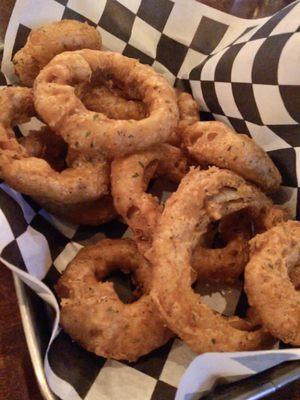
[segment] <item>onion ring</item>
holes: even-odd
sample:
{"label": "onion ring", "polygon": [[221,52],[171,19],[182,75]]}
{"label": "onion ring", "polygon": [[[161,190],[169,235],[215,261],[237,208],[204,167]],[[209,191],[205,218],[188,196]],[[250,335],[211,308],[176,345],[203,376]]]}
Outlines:
{"label": "onion ring", "polygon": [[29,134],[18,139],[18,141],[26,150],[28,156],[33,157],[42,158],[56,171],[60,172],[66,168],[66,164],[65,160],[67,153],[67,145],[60,136],[57,135],[53,132],[46,126],[43,126],[40,130],[34,131],[30,131]]}
{"label": "onion ring", "polygon": [[[149,294],[152,282],[152,271],[147,261],[139,254],[133,241],[121,239],[117,240],[105,239],[94,245],[88,246],[81,250],[69,265],[56,286],[56,290],[61,300],[61,324],[68,333],[87,350],[103,357],[133,361],[166,343],[173,334],[165,326]],[[122,303],[115,291],[111,282],[103,282],[104,277],[117,268],[125,272],[133,272],[143,295],[135,302],[131,304]]]}
{"label": "onion ring", "polygon": [[[35,105],[38,112],[49,126],[61,135],[72,148],[95,154],[100,152],[107,157],[121,156],[145,149],[152,145],[167,141],[171,136],[178,123],[178,109],[174,91],[165,78],[157,73],[150,67],[117,53],[92,50],[81,50],[73,52],[67,52],[57,55],[40,73],[35,81],[34,87]],[[101,113],[97,113],[87,110],[75,93],[71,83],[89,83],[96,74],[116,81],[121,89],[129,96],[139,95],[147,108],[149,116],[139,121],[131,120],[113,120]]]}
{"label": "onion ring", "polygon": [[289,277],[289,270],[299,263],[300,259],[300,223],[297,221],[289,221],[278,225],[264,233],[256,236],[250,241],[251,249],[250,260],[245,269],[245,289],[250,303],[258,313],[265,327],[276,337],[287,343],[297,346],[300,346],[300,294],[295,288]]}
{"label": "onion ring", "polygon": [[231,282],[237,279],[242,273],[249,259],[249,250],[248,241],[251,236],[251,222],[246,212],[239,212],[226,216],[220,221],[219,228],[220,237],[227,242],[224,248],[211,248],[198,244],[193,251],[192,260],[192,268],[195,272],[197,276],[197,280],[206,281],[214,281]]}
{"label": "onion ring", "polygon": [[[34,200],[42,206],[46,210],[52,214],[72,224],[96,226],[106,223],[115,218],[117,214],[113,204],[113,198],[109,195],[105,195],[93,201],[73,204],[67,204],[51,202],[47,199],[39,198],[35,197]],[[41,158],[47,161],[51,167],[57,171],[61,171],[66,168],[66,155],[69,162],[71,158],[70,153],[67,157],[67,145],[60,136],[56,135],[47,127],[43,127],[38,131],[32,131],[25,137],[20,138],[19,141],[30,156]]]}
{"label": "onion ring", "polygon": [[256,184],[263,190],[267,192],[272,192],[279,188],[281,181],[281,176],[277,168],[264,150],[257,145],[254,140],[249,138],[247,135],[237,134],[233,131],[224,123],[215,121],[199,122],[185,129],[183,137],[184,146],[195,160],[201,165],[214,165],[223,168],[227,168],[235,172],[244,178]]}
{"label": "onion ring", "polygon": [[42,206],[45,210],[58,217],[70,223],[79,225],[98,226],[108,222],[117,217],[117,213],[115,209],[112,197],[109,195],[105,195],[91,202],[87,202],[72,204],[66,204],[50,202],[41,198],[34,198],[34,200]]}
{"label": "onion ring", "polygon": [[198,104],[189,93],[177,91],[177,101],[179,112],[179,121],[177,129],[177,132],[180,138],[180,139],[185,129],[189,126],[199,121],[200,117],[199,115],[200,109]]}
{"label": "onion ring", "polygon": [[205,233],[210,222],[219,219],[231,213],[250,206],[260,208],[269,204],[269,201],[262,192],[231,171],[223,170],[214,167],[204,171],[193,169],[183,178],[178,189],[167,201],[154,236],[151,258],[153,269],[153,286],[151,294],[168,326],[176,333],[197,353],[212,351],[236,351],[249,350],[268,347],[271,340],[270,336],[262,329],[249,332],[234,328],[226,318],[218,315],[202,302],[200,296],[193,292],[191,287],[192,281],[190,260],[193,248],[201,236]]}
{"label": "onion ring", "polygon": [[162,207],[158,202],[157,198],[146,192],[148,184],[155,174],[166,177],[175,182],[179,182],[186,172],[187,168],[186,160],[181,151],[177,148],[167,144],[161,144],[138,153],[129,156],[114,160],[111,166],[111,189],[116,209],[132,230],[140,252],[144,255],[151,245],[153,231],[161,214]]}
{"label": "onion ring", "polygon": [[140,120],[146,117],[147,113],[144,103],[142,101],[134,100],[129,100],[125,98],[120,96],[119,91],[117,92],[104,86],[98,87],[92,87],[86,91],[82,98],[83,103],[87,109],[96,112],[104,114],[111,119],[129,119]]}
{"label": "onion ring", "polygon": [[103,195],[108,193],[109,177],[108,164],[100,158],[95,156],[92,160],[84,156],[79,156],[75,159],[70,167],[60,173],[51,168],[49,164],[44,160],[39,158],[29,156],[24,147],[21,146],[16,139],[13,131],[10,126],[27,121],[34,115],[34,111],[32,95],[32,91],[26,88],[10,87],[0,90],[0,175],[3,180],[13,188],[25,194],[32,196],[42,197],[50,201],[61,202],[71,204],[86,201],[91,201],[96,199]]}
{"label": "onion ring", "polygon": [[[85,93],[82,98],[82,101],[89,110],[102,113],[113,119],[131,119],[140,120],[146,117],[147,111],[143,102],[136,100],[130,100],[125,97],[123,92],[114,88],[107,88],[105,85],[100,87],[93,87],[86,89]],[[176,90],[178,110],[179,110],[179,120],[178,125],[173,134],[173,137],[167,143],[177,146],[181,143],[181,135],[186,127],[198,121],[199,121],[199,106],[189,93],[182,92]]]}
{"label": "onion ring", "polygon": [[223,248],[208,248],[201,245],[197,245],[194,250],[192,260],[192,269],[197,273],[198,280],[205,281],[214,281],[231,282],[239,278],[243,272],[249,259],[249,246],[248,241],[253,237],[252,228],[252,222],[255,233],[259,232],[263,232],[280,223],[288,220],[290,215],[287,209],[281,206],[275,205],[271,205],[260,210],[251,208],[227,216],[220,221],[219,230],[221,236],[227,243]]}
{"label": "onion ring", "polygon": [[19,77],[22,84],[26,86],[32,87],[34,80],[42,68],[55,56],[67,50],[72,51],[86,48],[100,51],[102,43],[100,33],[93,27],[85,23],[74,20],[66,20],[52,22],[30,32],[25,46],[14,55],[13,60],[15,72]]}

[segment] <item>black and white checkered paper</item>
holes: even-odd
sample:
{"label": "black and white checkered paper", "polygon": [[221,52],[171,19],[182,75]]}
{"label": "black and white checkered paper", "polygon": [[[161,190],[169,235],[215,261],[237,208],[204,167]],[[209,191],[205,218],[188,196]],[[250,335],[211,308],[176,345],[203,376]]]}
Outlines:
{"label": "black and white checkered paper", "polygon": [[[191,91],[201,106],[203,120],[216,119],[227,122],[238,132],[249,134],[269,153],[283,175],[283,188],[276,197],[277,202],[288,204],[296,217],[300,215],[299,187],[300,175],[300,76],[298,71],[300,63],[300,2],[297,1],[271,17],[257,20],[245,20],[223,13],[192,0],[17,0],[6,34],[0,84],[16,84],[17,80],[13,72],[12,57],[24,44],[31,29],[51,21],[69,18],[88,22],[100,30],[105,48],[129,56],[151,65],[177,86]],[[83,245],[104,237],[116,238],[128,234],[126,226],[118,220],[93,228],[67,224],[48,214],[29,198],[14,191],[2,182],[0,186],[0,259],[54,308],[56,315],[52,337],[45,360],[45,372],[51,390],[62,400],[151,400],[191,399],[195,394],[209,390],[219,376],[232,380],[254,373],[286,360],[300,358],[300,350],[280,350],[267,352],[208,354],[198,357],[178,338],[134,363],[107,360],[86,352],[58,328],[59,308],[51,290],[68,263]],[[239,308],[243,299],[239,299],[240,287],[227,291],[226,299],[219,291],[205,296],[205,301],[220,312],[231,314]],[[35,121],[19,127],[24,135]]]}

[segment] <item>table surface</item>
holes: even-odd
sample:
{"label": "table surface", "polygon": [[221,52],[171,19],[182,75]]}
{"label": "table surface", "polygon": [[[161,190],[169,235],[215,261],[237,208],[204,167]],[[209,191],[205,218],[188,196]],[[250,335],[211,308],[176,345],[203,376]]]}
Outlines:
{"label": "table surface", "polygon": [[[0,400],[42,400],[34,374],[26,344],[21,321],[11,273],[2,265],[0,265]],[[215,6],[223,11],[231,10],[231,13],[241,17],[247,18],[263,16],[271,14],[285,5],[291,3],[293,0],[240,0],[236,1],[232,0],[202,0],[202,2],[208,5]],[[268,396],[265,400],[300,400],[300,380],[286,388],[279,391],[274,395]],[[14,0],[1,0],[0,5],[0,39],[3,39],[14,2]]]}

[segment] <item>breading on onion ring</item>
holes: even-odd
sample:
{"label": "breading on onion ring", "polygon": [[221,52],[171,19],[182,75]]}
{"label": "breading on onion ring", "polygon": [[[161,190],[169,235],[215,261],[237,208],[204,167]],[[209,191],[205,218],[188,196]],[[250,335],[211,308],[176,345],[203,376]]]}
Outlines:
{"label": "breading on onion ring", "polygon": [[196,273],[198,281],[215,281],[230,282],[236,280],[242,273],[249,258],[249,254],[248,241],[251,237],[251,221],[246,212],[238,212],[224,217],[220,222],[218,230],[222,240],[225,240],[226,246],[219,248],[214,248],[208,247],[199,243],[193,251],[191,264],[193,269]]}
{"label": "breading on onion ring", "polygon": [[184,340],[195,352],[200,353],[210,351],[236,351],[249,350],[268,347],[272,341],[271,336],[262,329],[251,331],[245,331],[234,328],[226,318],[219,315],[201,302],[201,297],[192,291],[191,257],[193,249],[201,236],[205,233],[210,222],[220,219],[226,215],[249,206],[259,208],[268,205],[269,201],[263,193],[233,172],[212,167],[208,170],[202,171],[193,168],[182,180],[177,191],[168,199],[154,235],[151,257],[153,268],[153,286],[151,294],[168,326]]}
{"label": "breading on onion ring", "polygon": [[179,121],[177,129],[178,134],[180,139],[185,129],[196,122],[201,118],[199,116],[200,108],[198,104],[189,93],[177,91],[177,101],[179,112]]}
{"label": "breading on onion ring", "polygon": [[[150,67],[117,53],[92,50],[82,50],[71,52],[67,52],[57,55],[40,73],[36,79],[34,85],[35,107],[45,122],[53,129],[60,134],[71,147],[88,153],[97,154],[101,153],[107,157],[121,156],[145,149],[152,145],[166,141],[171,138],[173,132],[177,125],[179,116],[174,89],[169,84],[165,78],[157,73]],[[101,113],[96,113],[87,109],[76,95],[72,83],[89,83],[96,75],[112,80],[130,97],[138,96],[145,103],[149,116],[140,120],[114,120]]]}
{"label": "breading on onion ring", "polygon": [[120,96],[119,91],[117,92],[104,86],[97,87],[92,87],[87,90],[86,91],[82,98],[83,103],[87,109],[96,112],[105,114],[108,117],[112,119],[129,119],[140,120],[146,117],[147,111],[143,102],[138,100],[130,100]]}
{"label": "breading on onion ring", "polygon": [[[88,246],[81,250],[69,265],[56,286],[57,293],[61,299],[61,323],[66,332],[75,340],[88,350],[103,357],[133,361],[166,343],[172,335],[161,318],[149,294],[152,283],[152,269],[146,260],[139,254],[133,241],[124,239],[115,240],[105,239],[94,245]],[[142,292],[142,296],[136,301],[130,304],[122,303],[115,291],[112,282],[103,282],[104,279],[112,270],[120,269],[126,273],[132,272]]]}
{"label": "breading on onion ring", "polygon": [[245,288],[249,302],[255,309],[258,313],[265,327],[271,334],[285,342],[296,346],[300,346],[300,292],[297,291],[289,277],[289,271],[300,262],[300,222],[296,221],[289,221],[278,225],[263,233],[256,236],[250,241],[251,249],[250,260],[245,269]]}
{"label": "breading on onion ring", "polygon": [[16,73],[19,77],[22,84],[31,87],[36,77],[42,68],[56,55],[68,50],[68,51],[84,49],[89,49],[100,50],[102,42],[100,34],[98,30],[88,24],[73,20],[65,19],[61,21],[56,21],[45,25],[39,28],[32,30],[24,47],[17,52],[14,56],[13,61]]}
{"label": "breading on onion ring", "polygon": [[28,195],[42,197],[51,201],[60,202],[71,204],[86,201],[91,201],[96,199],[103,195],[108,193],[109,177],[109,167],[107,162],[96,156],[90,160],[89,157],[82,155],[75,158],[71,166],[59,173],[53,169],[45,160],[35,157],[31,157],[16,139],[11,126],[23,122],[28,121],[34,114],[32,91],[26,88],[12,87],[1,89],[0,92],[0,175],[2,179],[14,189]]}
{"label": "breading on onion ring", "polygon": [[67,153],[67,145],[60,136],[57,135],[53,132],[46,126],[42,126],[39,130],[34,131],[30,131],[29,134],[18,139],[18,141],[26,150],[28,156],[33,157],[41,158],[45,160],[53,169],[59,172],[66,168],[66,164],[65,160]]}
{"label": "breading on onion ring", "polygon": [[[84,202],[72,204],[68,204],[51,202],[47,199],[34,197],[34,200],[50,213],[70,223],[81,225],[97,226],[108,222],[116,217],[117,213],[114,207],[113,200],[110,195],[104,195],[98,199],[88,202]],[[39,131],[32,131],[25,137],[20,138],[19,141],[30,156],[41,158],[47,161],[52,168],[57,171],[61,171],[66,168],[68,162],[72,163],[71,159],[74,155],[67,155],[67,145],[60,136],[54,134],[48,127],[44,126]]]}
{"label": "breading on onion ring", "polygon": [[193,251],[192,264],[192,269],[197,273],[198,280],[205,281],[217,281],[228,282],[236,280],[242,274],[249,259],[249,246],[248,242],[254,233],[263,232],[280,223],[288,220],[290,215],[289,211],[284,207],[276,205],[270,205],[261,209],[251,208],[226,216],[220,221],[219,228],[219,233],[222,240],[226,242],[225,247],[217,248],[212,248],[198,244]]}
{"label": "breading on onion ring", "polygon": [[[82,101],[89,110],[102,113],[113,119],[130,119],[141,120],[147,116],[147,109],[142,101],[129,99],[125,97],[123,92],[114,88],[108,88],[104,85],[99,87],[87,87],[83,96]],[[199,121],[199,106],[189,93],[176,91],[177,98],[177,102],[179,113],[179,118],[178,125],[173,134],[171,139],[168,140],[168,143],[178,146],[181,141],[181,135],[185,128],[195,122]]]}
{"label": "breading on onion ring", "polygon": [[195,160],[201,165],[214,165],[223,168],[227,168],[235,172],[243,177],[259,186],[263,191],[270,192],[277,190],[281,182],[281,176],[277,168],[264,150],[256,144],[254,140],[249,138],[247,135],[237,134],[224,123],[215,121],[207,121],[205,122],[198,122],[185,129],[183,136],[184,146]]}
{"label": "breading on onion ring", "polygon": [[168,144],[161,144],[129,156],[113,160],[111,167],[111,189],[116,209],[133,231],[139,249],[144,255],[151,245],[153,232],[162,211],[162,207],[159,203],[157,198],[146,192],[147,186],[154,175],[164,176],[178,183],[185,174],[187,170],[187,164],[181,150]]}
{"label": "breading on onion ring", "polygon": [[97,226],[108,222],[117,217],[117,215],[111,195],[105,195],[93,201],[73,204],[68,204],[56,203],[40,198],[34,198],[45,210],[62,219],[73,224],[93,226]]}

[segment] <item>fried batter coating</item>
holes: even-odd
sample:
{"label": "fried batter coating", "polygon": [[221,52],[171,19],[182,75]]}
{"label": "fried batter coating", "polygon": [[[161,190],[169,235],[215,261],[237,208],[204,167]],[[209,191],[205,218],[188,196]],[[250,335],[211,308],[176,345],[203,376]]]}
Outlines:
{"label": "fried batter coating", "polygon": [[[138,100],[127,99],[122,91],[104,86],[92,87],[88,88],[82,98],[82,101],[89,110],[102,113],[113,119],[130,119],[141,120],[147,116],[147,110],[143,102]],[[199,106],[190,94],[176,90],[179,115],[179,120],[178,125],[168,143],[178,147],[181,140],[181,135],[185,128],[195,122],[199,121]]]}
{"label": "fried batter coating", "polygon": [[269,201],[263,193],[233,172],[212,167],[208,170],[202,171],[193,168],[182,180],[178,189],[167,201],[154,236],[151,258],[153,266],[153,286],[151,294],[168,326],[184,340],[195,352],[200,353],[210,351],[234,351],[251,350],[268,347],[272,342],[271,336],[262,329],[247,331],[240,329],[236,328],[236,319],[233,325],[226,318],[219,315],[201,302],[201,297],[192,290],[191,258],[193,249],[201,236],[205,234],[210,222],[218,220],[231,213],[250,206],[258,208],[269,205]]}
{"label": "fried batter coating", "polygon": [[35,198],[34,200],[38,202],[43,208],[52,214],[64,220],[73,224],[93,226],[98,226],[108,222],[117,217],[117,215],[111,195],[105,195],[91,202],[87,202],[72,204],[55,203],[41,198]]}
{"label": "fried batter coating", "polygon": [[255,309],[262,321],[265,327],[276,337],[284,342],[296,346],[300,346],[300,294],[296,289],[289,276],[290,271],[300,262],[300,222],[296,221],[289,221],[278,225],[265,232],[254,237],[250,242],[251,249],[250,258],[245,270],[245,289],[250,303]]}
{"label": "fried batter coating", "polygon": [[[84,49],[79,51],[67,52],[57,55],[40,73],[36,79],[34,87],[35,105],[38,112],[49,126],[61,135],[71,148],[83,151],[87,154],[102,154],[109,158],[128,154],[145,149],[152,145],[167,141],[171,136],[178,123],[179,114],[174,90],[169,84],[165,78],[157,73],[150,67],[117,53]],[[146,106],[149,116],[140,120],[114,120],[101,113],[97,113],[87,110],[79,98],[75,94],[72,82],[81,83],[90,83],[96,76],[109,77],[130,97],[139,96]]]}
{"label": "fried batter coating", "polygon": [[192,260],[192,267],[201,281],[213,281],[232,282],[239,278],[243,272],[249,259],[249,246],[248,241],[253,237],[254,233],[263,232],[280,223],[288,220],[290,215],[287,209],[281,206],[275,205],[270,205],[261,209],[251,208],[226,216],[220,221],[219,232],[221,237],[226,243],[225,247],[219,248],[211,248],[203,246],[199,243],[194,250]]}
{"label": "fried batter coating", "polygon": [[[172,335],[163,322],[149,294],[152,283],[152,269],[148,262],[139,254],[133,241],[124,239],[104,239],[94,245],[88,246],[81,250],[69,265],[56,286],[56,290],[61,300],[61,324],[71,337],[89,351],[104,357],[125,360],[133,361],[166,343]],[[111,282],[102,282],[111,271],[119,269],[126,273],[132,272],[143,294],[135,303],[125,304],[118,297]]]}
{"label": "fried batter coating", "polygon": [[22,84],[32,88],[34,80],[42,68],[55,56],[65,51],[70,51],[84,49],[89,49],[100,50],[102,43],[100,33],[93,27],[88,24],[73,20],[65,19],[61,21],[56,21],[45,25],[39,28],[32,30],[24,47],[17,52],[14,56],[13,61],[16,73],[19,77]]}
{"label": "fried batter coating", "polygon": [[177,91],[177,101],[179,112],[179,121],[177,129],[178,134],[180,138],[187,127],[199,121],[200,117],[199,116],[200,108],[198,104],[189,93]]}
{"label": "fried batter coating", "polygon": [[281,175],[276,167],[265,151],[256,144],[254,140],[249,138],[247,135],[237,134],[233,131],[224,123],[215,121],[197,122],[184,131],[183,138],[184,146],[195,160],[201,165],[214,165],[223,168],[227,168],[235,172],[244,178],[256,184],[265,192],[272,192],[279,188],[281,181]]}
{"label": "fried batter coating", "polygon": [[130,100],[120,96],[118,92],[112,90],[104,86],[98,87],[92,87],[88,90],[87,90],[82,99],[83,103],[87,109],[96,112],[105,114],[109,118],[119,120],[125,119],[129,119],[140,120],[146,117],[147,111],[143,102],[136,100]]}
{"label": "fried batter coating", "polygon": [[3,180],[13,188],[25,194],[35,197],[42,197],[51,201],[72,204],[85,201],[92,201],[108,193],[109,177],[109,167],[108,163],[98,156],[91,159],[89,157],[82,155],[74,159],[72,165],[68,168],[60,172],[55,171],[45,160],[35,157],[31,157],[26,150],[16,139],[11,126],[21,122],[28,121],[35,113],[33,105],[32,90],[25,88],[10,87],[0,90],[0,175]]}
{"label": "fried batter coating", "polygon": [[[85,202],[73,204],[68,204],[51,202],[47,199],[39,198],[34,197],[34,200],[50,213],[70,223],[81,225],[97,226],[108,222],[116,217],[117,213],[114,207],[113,200],[110,195],[105,195],[91,202]],[[70,153],[67,158],[67,145],[60,136],[56,135],[47,127],[43,127],[38,131],[32,131],[25,137],[20,138],[19,141],[30,156],[41,158],[47,161],[51,167],[57,171],[61,171],[67,167],[67,160],[72,164]]]}
{"label": "fried batter coating", "polygon": [[129,156],[113,160],[111,167],[111,189],[115,206],[118,212],[124,219],[134,233],[134,237],[138,245],[139,250],[144,254],[151,246],[153,232],[162,211],[162,207],[159,203],[157,198],[146,192],[149,182],[155,175],[160,176],[164,176],[178,183],[185,174],[187,170],[187,162],[180,149],[167,144],[161,144]]}
{"label": "fried batter coating", "polygon": [[67,153],[67,149],[68,147],[61,137],[52,132],[47,126],[43,126],[40,130],[34,131],[30,131],[28,135],[18,139],[19,143],[26,149],[28,156],[40,158],[44,159],[53,169],[59,172],[66,168],[66,164],[65,160]]}
{"label": "fried batter coating", "polygon": [[248,241],[251,237],[252,230],[251,221],[248,214],[242,211],[224,217],[220,222],[219,229],[219,234],[223,240],[227,242],[225,246],[220,248],[211,248],[198,244],[193,251],[191,266],[196,273],[198,281],[211,281],[232,282],[239,278],[244,270],[249,258],[249,250]]}

